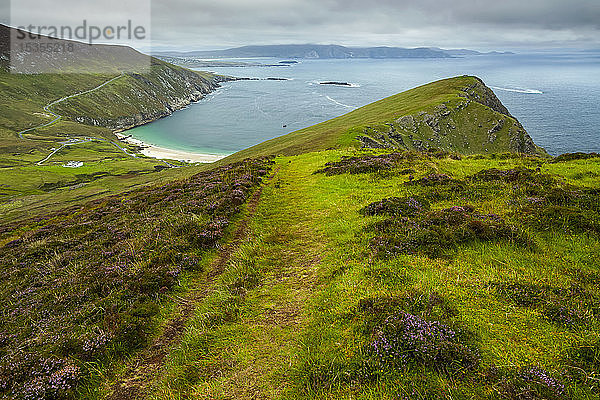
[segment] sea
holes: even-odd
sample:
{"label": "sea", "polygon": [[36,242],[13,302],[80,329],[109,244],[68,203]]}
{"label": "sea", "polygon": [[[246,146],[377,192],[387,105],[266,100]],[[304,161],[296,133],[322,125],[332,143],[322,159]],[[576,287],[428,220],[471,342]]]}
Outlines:
{"label": "sea", "polygon": [[[272,138],[328,120],[380,99],[439,79],[461,75],[474,75],[481,78],[524,126],[536,143],[553,155],[569,152],[600,152],[600,52],[566,52],[519,55],[484,55],[444,59],[357,59],[297,60],[298,63],[279,66],[224,67],[200,68],[220,74],[257,79],[228,82],[202,100],[159,120],[124,132],[146,143],[166,148],[204,154],[230,154]],[[277,64],[286,59],[233,59],[266,64]],[[346,82],[349,86],[322,85],[327,81]],[[284,80],[270,80],[266,78],[280,78]]]}

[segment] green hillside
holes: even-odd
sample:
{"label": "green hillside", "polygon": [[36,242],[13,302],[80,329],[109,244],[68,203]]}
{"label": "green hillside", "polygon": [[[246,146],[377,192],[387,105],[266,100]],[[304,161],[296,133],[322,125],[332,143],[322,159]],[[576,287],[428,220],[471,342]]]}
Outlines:
{"label": "green hillside", "polygon": [[[5,111],[0,119],[0,278],[0,397],[14,399],[516,399],[597,399],[600,374],[600,155],[570,154],[552,158],[535,145],[521,125],[478,78],[465,76],[434,82],[382,100],[339,117],[241,151],[213,165],[182,166],[143,157],[114,139],[114,131],[168,114],[212,89],[221,79],[154,60],[150,71],[139,73],[124,68],[109,74],[0,74],[0,101]],[[78,169],[64,167],[70,161],[84,162]]]}
{"label": "green hillside", "polygon": [[461,157],[447,152],[391,152],[387,150],[330,150],[224,166],[182,181],[146,188],[2,228],[0,239],[3,268],[0,382],[5,391],[26,399],[33,390],[42,398],[68,397],[79,398],[321,399],[466,398],[552,399],[595,398],[600,352],[598,331],[600,228],[599,190],[600,162],[598,155],[571,155],[553,159],[505,154]]}
{"label": "green hillside", "polygon": [[[91,46],[79,43],[82,51],[66,54],[64,60],[53,54],[52,60],[30,54],[23,59],[32,64],[55,65],[57,73],[10,73],[8,65],[2,64],[0,70],[0,172],[0,219],[7,221],[35,215],[41,211],[54,210],[94,198],[124,191],[138,185],[192,175],[202,167],[178,172],[163,170],[179,162],[168,163],[137,154],[138,148],[119,141],[113,132],[142,124],[170,114],[214,90],[223,78],[207,73],[188,70],[144,55],[130,48],[121,46]],[[10,58],[6,44],[12,29],[0,24],[0,59],[5,61]],[[79,65],[97,69],[104,69],[103,73],[85,73],[85,68],[72,69]],[[66,168],[65,163],[84,162],[81,168]]]}
{"label": "green hillside", "polygon": [[535,145],[519,122],[511,116],[489,88],[476,77],[464,76],[434,82],[378,101],[331,120],[273,139],[239,152],[226,160],[234,160],[250,156],[270,154],[292,155],[331,148],[366,147],[426,150],[432,148],[440,148],[466,154],[509,152],[545,155],[545,151]]}

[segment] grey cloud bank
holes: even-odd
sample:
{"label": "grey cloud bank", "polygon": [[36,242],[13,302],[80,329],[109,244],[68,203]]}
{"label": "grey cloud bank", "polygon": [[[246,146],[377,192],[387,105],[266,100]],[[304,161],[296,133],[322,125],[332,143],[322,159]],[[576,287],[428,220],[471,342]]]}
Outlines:
{"label": "grey cloud bank", "polygon": [[[596,0],[507,0],[503,1],[463,0],[442,1],[430,0],[374,0],[369,2],[360,0],[223,0],[219,1],[177,0],[165,1],[153,0],[152,5],[152,49],[195,50],[218,49],[253,44],[314,43],[328,44],[332,43],[350,46],[374,46],[381,45],[411,47],[425,46],[456,47],[468,47],[480,50],[509,50],[529,48],[600,48],[600,3]],[[60,14],[61,10],[46,10],[41,8],[31,11],[52,18],[52,12]],[[86,9],[78,2],[78,12]],[[123,10],[123,14],[132,14],[131,10]],[[120,12],[112,8],[110,13]]]}

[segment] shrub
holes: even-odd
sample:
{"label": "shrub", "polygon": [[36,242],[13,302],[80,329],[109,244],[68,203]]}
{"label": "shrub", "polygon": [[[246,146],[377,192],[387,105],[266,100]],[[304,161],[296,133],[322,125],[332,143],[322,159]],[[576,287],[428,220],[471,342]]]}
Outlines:
{"label": "shrub", "polygon": [[493,214],[482,214],[476,213],[473,207],[468,205],[430,211],[426,213],[417,214],[413,219],[402,217],[391,218],[371,225],[366,229],[374,231],[376,235],[371,241],[371,247],[376,255],[385,257],[400,254],[416,254],[420,253],[433,257],[440,257],[445,255],[449,249],[455,249],[458,245],[478,241],[507,240],[522,245],[533,246],[532,242],[523,231],[509,224],[500,216]]}
{"label": "shrub", "polygon": [[518,372],[510,372],[503,376],[497,386],[497,390],[502,397],[517,400],[557,400],[562,399],[565,392],[565,385],[557,378],[547,371],[537,366],[521,368]]}
{"label": "shrub", "polygon": [[542,315],[550,322],[571,329],[579,328],[587,324],[591,315],[597,314],[600,306],[600,299],[594,294],[582,287],[575,285],[565,288],[557,288],[546,285],[539,285],[519,283],[492,283],[491,287],[495,288],[498,295],[521,307],[530,307],[539,309]]}
{"label": "shrub", "polygon": [[377,202],[372,203],[366,206],[359,211],[362,215],[370,216],[379,215],[413,216],[423,211],[429,210],[430,206],[429,201],[417,196],[413,196],[409,197],[405,197],[401,198],[395,197],[386,198]]}
{"label": "shrub", "polygon": [[396,167],[403,161],[415,157],[415,155],[410,153],[391,153],[380,155],[369,155],[357,157],[343,157],[341,161],[326,163],[324,168],[315,171],[315,173],[323,173],[329,176],[343,174],[359,174],[389,171]]}
{"label": "shrub", "polygon": [[447,325],[435,320],[430,321],[419,316],[400,311],[388,317],[375,333],[375,338],[370,345],[374,356],[387,367],[403,367],[411,365],[421,365],[445,372],[455,372],[461,369],[472,369],[477,365],[478,359],[476,351],[466,344],[459,333]]}
{"label": "shrub", "polygon": [[456,309],[445,299],[435,292],[427,293],[416,291],[413,292],[409,291],[400,296],[390,297],[386,296],[360,299],[358,306],[358,310],[363,316],[363,325],[362,332],[369,335],[375,330],[377,326],[381,326],[389,316],[395,314],[399,309],[412,314],[425,316],[430,319],[434,319],[446,321],[455,317],[458,313]]}
{"label": "shrub", "polygon": [[356,334],[367,339],[366,343],[356,355],[358,359],[350,361],[355,370],[349,375],[361,381],[367,381],[398,373],[398,369],[423,368],[449,374],[474,370],[478,364],[479,358],[474,335],[457,322],[458,311],[444,298],[435,292],[406,291],[402,294],[390,297],[383,296],[361,299],[358,304],[356,315],[360,321]]}
{"label": "shrub", "polygon": [[480,171],[472,176],[471,179],[477,181],[489,182],[494,181],[516,182],[523,181],[531,180],[537,171],[522,167],[520,168],[511,169],[507,170],[501,170],[494,168]]}
{"label": "shrub", "polygon": [[584,160],[594,158],[599,158],[600,154],[596,153],[589,153],[577,152],[575,153],[566,153],[558,156],[554,158],[551,162],[556,163],[561,162],[565,162],[575,160]]}

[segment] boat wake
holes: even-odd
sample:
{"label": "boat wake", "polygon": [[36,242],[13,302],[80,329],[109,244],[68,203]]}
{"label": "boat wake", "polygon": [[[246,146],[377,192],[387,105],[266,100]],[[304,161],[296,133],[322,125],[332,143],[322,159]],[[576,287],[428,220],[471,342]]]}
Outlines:
{"label": "boat wake", "polygon": [[505,88],[503,87],[489,86],[493,89],[505,91],[512,92],[527,94],[543,94],[543,92],[539,90],[532,89],[516,88]]}
{"label": "boat wake", "polygon": [[325,97],[332,102],[343,107],[348,108],[354,108],[354,107],[340,102],[334,99],[329,96],[326,95]]}

